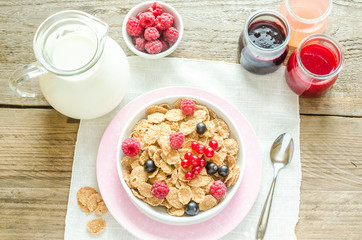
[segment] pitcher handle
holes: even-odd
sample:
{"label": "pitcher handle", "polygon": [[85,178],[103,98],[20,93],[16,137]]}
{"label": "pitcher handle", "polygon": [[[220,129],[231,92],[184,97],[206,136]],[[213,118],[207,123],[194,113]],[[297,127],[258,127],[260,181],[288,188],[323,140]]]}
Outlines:
{"label": "pitcher handle", "polygon": [[9,84],[10,88],[21,96],[24,97],[30,97],[34,98],[40,94],[36,92],[30,92],[25,90],[21,90],[24,88],[24,85],[29,83],[29,80],[34,79],[43,74],[47,72],[44,68],[43,68],[36,62],[29,64],[18,68],[12,75],[9,80]]}

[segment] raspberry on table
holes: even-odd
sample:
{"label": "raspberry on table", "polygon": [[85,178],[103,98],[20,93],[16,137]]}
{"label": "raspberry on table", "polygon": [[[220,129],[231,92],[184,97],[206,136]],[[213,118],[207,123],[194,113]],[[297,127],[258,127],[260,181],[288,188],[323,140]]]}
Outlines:
{"label": "raspberry on table", "polygon": [[162,44],[162,50],[160,51],[165,51],[169,49],[169,43],[165,41],[162,39],[160,39],[160,40]]}
{"label": "raspberry on table", "polygon": [[194,102],[195,101],[193,101],[189,99],[183,99],[181,103],[181,108],[182,112],[186,115],[192,115],[194,112],[196,106]]}
{"label": "raspberry on table", "polygon": [[162,5],[156,2],[155,2],[149,6],[147,10],[149,12],[154,13],[152,14],[156,17],[162,14]]}
{"label": "raspberry on table", "polygon": [[217,199],[218,199],[222,198],[225,194],[227,190],[226,186],[225,185],[222,181],[218,180],[219,181],[215,181],[210,187],[210,194]]}
{"label": "raspberry on table", "polygon": [[162,13],[162,15],[158,16],[155,21],[156,27],[157,28],[161,30],[165,30],[171,27],[173,23],[174,19],[174,18],[171,14],[167,13]]}
{"label": "raspberry on table", "polygon": [[169,187],[164,183],[166,182],[160,181],[155,181],[151,188],[151,192],[153,196],[159,199],[164,199],[167,195],[169,192]]}
{"label": "raspberry on table", "polygon": [[160,34],[158,30],[156,29],[158,28],[153,27],[149,27],[145,29],[144,36],[146,40],[150,41],[158,39],[160,36]]}
{"label": "raspberry on table", "polygon": [[133,42],[135,46],[136,49],[140,51],[144,51],[145,50],[145,46],[146,42],[145,38],[141,37],[135,37],[134,39],[133,37]]}
{"label": "raspberry on table", "polygon": [[162,48],[162,44],[160,40],[156,40],[152,41],[148,41],[145,45],[145,48],[148,53],[151,54],[159,54],[157,53],[161,52]]}
{"label": "raspberry on table", "polygon": [[138,36],[142,35],[144,29],[143,29],[142,25],[141,25],[139,20],[133,17],[130,17],[127,22],[126,27],[127,32],[129,35],[137,37]]}
{"label": "raspberry on table", "polygon": [[163,36],[164,40],[170,43],[175,43],[177,40],[179,36],[179,33],[177,29],[173,27],[171,27],[167,29],[163,32]]}
{"label": "raspberry on table", "polygon": [[184,134],[182,132],[178,132],[176,133],[171,133],[170,136],[170,144],[173,149],[177,149],[181,148],[183,143],[184,143]]}
{"label": "raspberry on table", "polygon": [[141,13],[138,18],[140,20],[140,24],[145,28],[152,27],[155,25],[155,16],[150,12],[143,12],[145,13]]}
{"label": "raspberry on table", "polygon": [[126,155],[130,157],[136,156],[140,151],[141,146],[139,141],[135,138],[128,138],[124,140],[122,144],[122,150],[124,153]]}

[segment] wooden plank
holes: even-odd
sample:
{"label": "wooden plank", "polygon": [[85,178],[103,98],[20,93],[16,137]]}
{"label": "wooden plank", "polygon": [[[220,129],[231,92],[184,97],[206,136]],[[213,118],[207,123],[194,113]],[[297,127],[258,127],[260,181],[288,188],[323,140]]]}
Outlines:
{"label": "wooden plank", "polygon": [[[62,5],[53,1],[44,1],[17,0],[4,2],[0,4],[0,32],[0,104],[7,105],[48,106],[44,98],[38,97],[34,99],[28,98],[21,98],[8,89],[8,79],[12,72],[21,65],[35,61],[32,46],[33,37],[37,27],[47,17],[56,12],[67,9],[76,9],[85,11],[102,19],[110,24],[110,36],[118,42],[128,55],[133,55],[126,46],[121,36],[121,26],[127,11],[137,3],[133,1],[62,1]],[[278,9],[280,3],[273,0],[259,1],[226,1],[220,0],[196,2],[192,0],[183,1],[177,0],[167,1],[178,10],[183,18],[185,29],[183,39],[177,50],[170,57],[180,57],[237,62],[238,38],[246,18],[253,12],[259,9]],[[359,72],[361,67],[362,29],[345,26],[358,26],[360,22],[360,12],[362,5],[352,0],[337,0],[334,4],[326,32],[340,41],[346,51],[346,64],[336,84],[325,96],[317,99],[301,99],[301,113],[355,116],[362,116],[362,79]],[[37,88],[35,82],[32,88]]]}
{"label": "wooden plank", "polygon": [[340,191],[362,191],[362,118],[331,117],[301,116],[301,154],[303,174],[303,190]]}
{"label": "wooden plank", "polygon": [[[0,239],[62,239],[64,230],[64,220],[66,212],[71,173],[73,154],[77,131],[78,123],[68,119],[52,109],[0,109],[0,206],[1,210],[0,227]],[[358,239],[362,234],[362,204],[360,200],[362,196],[362,127],[362,118],[355,118],[316,116],[301,116],[301,153],[303,177],[301,191],[300,219],[296,229],[298,239],[318,240],[325,239]]]}
{"label": "wooden plank", "polygon": [[360,240],[362,235],[362,225],[361,221],[362,217],[362,205],[361,201],[362,197],[362,191],[301,191],[301,202],[299,216],[299,221],[296,228],[296,233],[298,240]]}
{"label": "wooden plank", "polygon": [[72,168],[73,156],[78,128],[78,122],[68,121],[68,118],[51,109],[10,109],[2,108],[0,112],[0,188],[35,188],[39,187],[44,188],[57,188],[61,187],[65,188],[69,187]]}
{"label": "wooden plank", "polygon": [[24,240],[31,239],[64,239],[64,229],[65,217],[67,206],[69,189],[65,188],[0,188],[0,206],[1,210],[0,227],[0,240],[11,239]]}

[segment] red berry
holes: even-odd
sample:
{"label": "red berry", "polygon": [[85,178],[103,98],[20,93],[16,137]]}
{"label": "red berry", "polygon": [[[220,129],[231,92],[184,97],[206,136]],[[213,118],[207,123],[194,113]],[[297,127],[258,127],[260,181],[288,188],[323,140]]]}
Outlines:
{"label": "red berry", "polygon": [[162,199],[166,197],[166,196],[169,192],[169,187],[164,183],[166,182],[160,181],[155,181],[151,188],[151,192],[153,196],[159,199]]}
{"label": "red berry", "polygon": [[199,143],[195,141],[194,140],[191,144],[191,148],[196,151],[199,146]]}
{"label": "red berry", "polygon": [[162,50],[160,51],[165,51],[169,49],[169,43],[165,41],[162,39],[160,39],[160,40],[162,44]]}
{"label": "red berry", "polygon": [[[149,27],[145,30],[144,35],[145,39],[149,41],[155,40],[159,38],[160,36],[160,34],[158,30],[156,29],[158,28],[153,27]],[[162,50],[162,45],[161,48]]]}
{"label": "red berry", "polygon": [[201,157],[199,166],[203,168],[204,167],[206,166],[206,160],[202,158]]}
{"label": "red berry", "polygon": [[218,142],[214,140],[213,140],[209,142],[209,146],[215,150],[217,150],[218,146]]}
{"label": "red berry", "polygon": [[189,160],[192,156],[193,154],[191,152],[187,152],[184,156],[185,161],[186,160]]}
{"label": "red berry", "polygon": [[215,181],[210,187],[210,194],[217,199],[219,199],[223,197],[225,195],[227,188],[223,182],[219,180],[217,181]]}
{"label": "red berry", "polygon": [[144,13],[142,12],[138,12],[137,17],[135,18],[139,19],[140,15]]}
{"label": "red berry", "polygon": [[200,154],[204,154],[206,147],[204,146],[205,145],[199,144],[196,150],[196,152]]}
{"label": "red berry", "polygon": [[201,174],[200,173],[202,169],[200,166],[194,166],[192,169],[192,173],[195,175]]}
{"label": "red berry", "polygon": [[156,2],[155,2],[149,6],[147,10],[149,12],[154,13],[152,14],[156,17],[162,14],[162,5]]}
{"label": "red berry", "polygon": [[190,180],[192,180],[194,176],[194,174],[190,171],[189,171],[185,173],[185,179]]}
{"label": "red berry", "polygon": [[141,25],[139,20],[133,17],[130,17],[127,22],[126,25],[126,29],[128,34],[132,36],[137,36],[135,37],[142,35],[144,29],[143,28]]}
{"label": "red berry", "polygon": [[200,159],[197,155],[193,155],[190,159],[189,162],[190,160],[191,165],[196,166],[200,164]]}
{"label": "red berry", "polygon": [[138,140],[138,139],[132,137],[132,138],[125,139],[122,144],[122,150],[126,156],[133,157],[137,155],[140,151],[141,146],[139,141]]}
{"label": "red berry", "polygon": [[157,17],[155,21],[156,27],[161,30],[165,30],[171,27],[173,23],[174,19],[174,18],[171,14],[167,13],[163,13],[163,14]]}
{"label": "red berry", "polygon": [[163,36],[164,40],[170,43],[175,43],[177,40],[179,36],[179,33],[177,29],[173,27],[171,27],[164,31]]}
{"label": "red berry", "polygon": [[149,41],[145,44],[145,48],[148,53],[151,54],[156,54],[160,53],[162,49],[162,45],[161,41],[157,40],[153,40],[155,41]]}
{"label": "red berry", "polygon": [[177,149],[181,148],[182,145],[184,141],[184,136],[182,132],[177,132],[179,133],[171,133],[170,136],[170,144],[173,149]]}
{"label": "red berry", "polygon": [[207,147],[204,152],[206,157],[211,158],[214,156],[214,149],[211,147]]}
{"label": "red berry", "polygon": [[[181,103],[181,108],[182,112],[186,115],[192,115],[194,112],[196,105],[193,100],[187,99],[183,99]],[[170,42],[165,38],[164,36],[164,40],[168,42]]]}
{"label": "red berry", "polygon": [[140,51],[144,51],[145,49],[146,40],[142,37],[135,37],[134,39],[133,37],[133,42],[135,46],[136,49]]}
{"label": "red berry", "polygon": [[190,164],[189,160],[182,160],[181,162],[181,166],[184,168],[188,168]]}
{"label": "red berry", "polygon": [[140,25],[141,23],[142,27],[146,28],[151,27],[155,25],[155,20],[156,20],[154,15],[150,12],[145,12],[139,15],[138,16],[139,21],[140,19]]}

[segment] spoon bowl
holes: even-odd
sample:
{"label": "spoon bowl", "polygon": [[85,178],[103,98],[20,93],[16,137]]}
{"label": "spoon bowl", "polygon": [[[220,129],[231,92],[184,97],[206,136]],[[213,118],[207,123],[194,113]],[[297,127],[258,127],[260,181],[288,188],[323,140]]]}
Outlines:
{"label": "spoon bowl", "polygon": [[271,148],[270,153],[270,158],[273,164],[274,163],[281,163],[285,165],[287,165],[291,160],[293,156],[294,148],[294,142],[290,134],[288,133],[283,133],[275,140]]}

